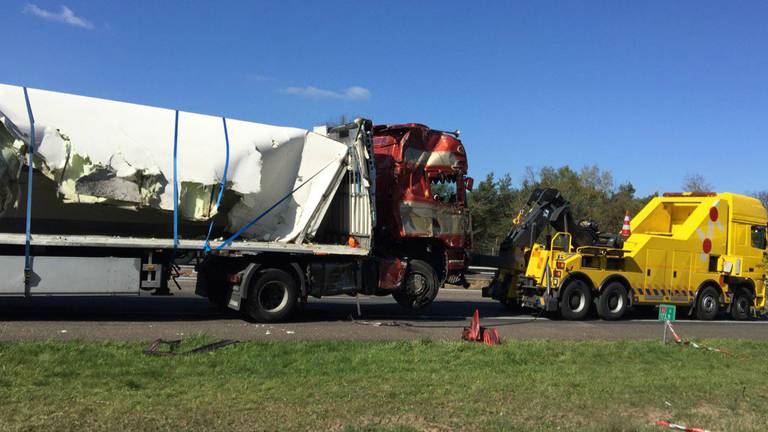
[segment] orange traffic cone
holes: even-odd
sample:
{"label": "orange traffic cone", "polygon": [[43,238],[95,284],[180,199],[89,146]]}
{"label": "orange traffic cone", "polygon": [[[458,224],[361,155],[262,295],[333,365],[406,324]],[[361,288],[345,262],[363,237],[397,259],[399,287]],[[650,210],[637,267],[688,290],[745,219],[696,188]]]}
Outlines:
{"label": "orange traffic cone", "polygon": [[482,342],[489,346],[492,346],[501,344],[501,339],[498,331],[494,328],[487,328],[480,325],[479,311],[477,308],[475,311],[469,327],[464,327],[462,334],[462,339],[474,342]]}
{"label": "orange traffic cone", "polygon": [[477,308],[475,311],[469,327],[465,327],[463,331],[462,338],[469,341],[477,341],[481,340],[481,330],[479,318],[479,311]]}
{"label": "orange traffic cone", "polygon": [[631,235],[630,220],[631,222],[630,216],[630,212],[627,210],[625,213],[625,215],[622,228],[620,232],[620,235],[625,238],[629,237]]}

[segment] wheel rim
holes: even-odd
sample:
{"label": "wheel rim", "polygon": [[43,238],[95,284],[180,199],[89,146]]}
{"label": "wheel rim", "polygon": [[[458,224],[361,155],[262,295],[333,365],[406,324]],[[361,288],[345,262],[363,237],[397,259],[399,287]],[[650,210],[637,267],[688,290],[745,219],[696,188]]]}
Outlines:
{"label": "wheel rim", "polygon": [[739,296],[735,304],[736,309],[739,314],[744,314],[748,313],[749,305],[749,301],[745,297]]}
{"label": "wheel rim", "polygon": [[570,308],[572,312],[579,313],[584,309],[586,305],[586,296],[581,292],[577,291],[572,293],[569,297],[568,302]]}
{"label": "wheel rim", "polygon": [[270,281],[265,284],[260,291],[258,298],[260,306],[265,310],[269,312],[274,312],[283,309],[288,301],[288,288],[284,283],[277,281]]}
{"label": "wheel rim", "polygon": [[426,291],[428,287],[427,286],[427,278],[423,275],[419,273],[412,273],[410,280],[410,289],[411,293],[415,296],[419,296],[423,295]]}
{"label": "wheel rim", "polygon": [[702,309],[707,313],[712,313],[716,311],[717,306],[717,302],[713,295],[706,295],[702,300]]}
{"label": "wheel rim", "polygon": [[609,296],[608,301],[608,308],[611,313],[616,313],[620,312],[624,305],[624,298],[620,294],[616,293]]}

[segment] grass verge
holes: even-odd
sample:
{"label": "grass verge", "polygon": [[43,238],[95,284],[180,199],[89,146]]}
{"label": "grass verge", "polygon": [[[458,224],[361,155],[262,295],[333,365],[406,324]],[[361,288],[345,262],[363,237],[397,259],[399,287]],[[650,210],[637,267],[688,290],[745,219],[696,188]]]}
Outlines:
{"label": "grass verge", "polygon": [[[710,341],[735,353],[731,356],[649,341],[596,342],[514,341],[492,348],[463,342],[248,342],[214,352],[182,357],[149,357],[142,354],[143,345],[133,343],[37,342],[0,344],[0,430],[244,430],[351,430],[661,430],[651,424],[659,418],[715,430],[768,430],[768,381],[766,377],[768,342]],[[187,347],[205,342],[203,337],[185,341]]]}

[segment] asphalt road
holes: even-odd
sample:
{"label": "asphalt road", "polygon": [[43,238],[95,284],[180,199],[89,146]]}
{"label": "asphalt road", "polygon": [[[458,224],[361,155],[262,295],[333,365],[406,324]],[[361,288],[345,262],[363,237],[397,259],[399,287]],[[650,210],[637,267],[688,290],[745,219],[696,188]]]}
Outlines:
{"label": "asphalt road", "polygon": [[[630,319],[610,323],[597,319],[575,322],[537,317],[529,313],[513,314],[496,302],[482,298],[477,290],[442,290],[434,304],[426,310],[418,313],[409,313],[400,308],[390,297],[360,297],[361,317],[351,318],[356,311],[356,299],[352,297],[331,297],[321,300],[313,299],[291,322],[278,324],[257,324],[244,321],[236,312],[220,311],[210,306],[207,300],[193,296],[191,284],[187,283],[171,297],[54,297],[23,299],[0,298],[0,340],[46,340],[50,339],[121,340],[147,341],[159,338],[172,339],[190,335],[205,334],[211,337],[244,340],[318,340],[339,339],[362,340],[459,339],[462,327],[467,325],[475,307],[479,310],[483,325],[497,327],[503,338],[538,338],[576,340],[652,339],[661,337],[663,327],[655,318],[653,309],[635,311]],[[736,338],[768,340],[768,321],[735,322],[724,319],[712,322],[700,322],[683,319],[675,323],[675,328],[683,337],[700,338]],[[678,317],[685,318],[680,310]]]}

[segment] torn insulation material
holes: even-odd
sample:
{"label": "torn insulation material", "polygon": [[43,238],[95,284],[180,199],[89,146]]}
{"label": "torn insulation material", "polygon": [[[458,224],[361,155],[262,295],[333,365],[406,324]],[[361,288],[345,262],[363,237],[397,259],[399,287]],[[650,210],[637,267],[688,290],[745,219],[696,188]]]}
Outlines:
{"label": "torn insulation material", "polygon": [[[179,188],[178,217],[191,221],[206,221],[217,214],[216,199],[226,164],[224,133],[221,118],[179,111],[178,137],[177,178],[173,178],[174,110],[28,88],[31,108],[35,116],[36,134],[34,169],[56,183],[59,199],[67,203],[95,203],[132,209],[149,208],[168,212],[173,211],[173,181],[177,182]],[[322,135],[302,129],[276,126],[227,119],[230,147],[230,157],[226,191],[234,201],[226,209],[226,230],[232,232],[241,228],[315,174],[311,181],[247,231],[243,237],[266,241],[292,241],[304,237],[325,197],[331,194],[347,154],[347,145]],[[30,135],[28,115],[22,87],[0,84],[0,212],[18,205],[18,185],[22,167],[26,165],[27,143]]]}

